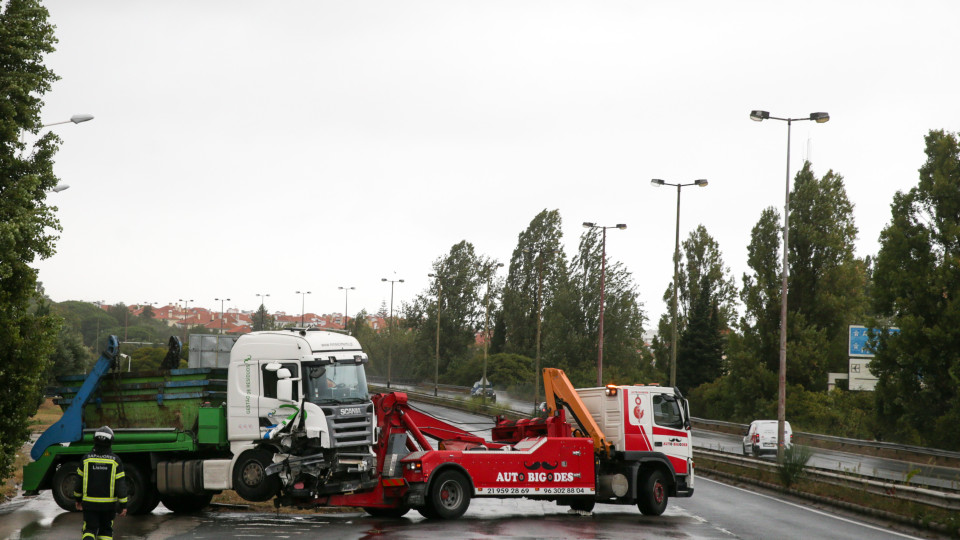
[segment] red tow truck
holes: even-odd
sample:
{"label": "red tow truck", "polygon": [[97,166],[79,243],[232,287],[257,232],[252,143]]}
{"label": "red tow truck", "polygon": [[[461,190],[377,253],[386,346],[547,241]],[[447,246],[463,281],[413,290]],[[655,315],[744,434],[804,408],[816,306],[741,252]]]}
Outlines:
{"label": "red tow truck", "polygon": [[463,515],[473,497],[520,497],[551,501],[582,511],[591,511],[596,503],[636,505],[644,515],[662,515],[671,496],[690,497],[695,489],[689,405],[677,389],[650,385],[610,385],[600,388],[574,389],[562,370],[548,368],[543,371],[547,402],[547,417],[512,421],[498,416],[489,441],[412,408],[403,392],[380,394],[373,397],[377,421],[375,448],[379,480],[374,488],[345,493],[324,494],[313,486],[323,486],[324,479],[311,477],[307,470],[286,459],[272,464],[266,473],[282,475],[284,488],[275,501],[277,505],[361,507],[373,516],[400,517],[413,508],[430,519],[452,519]]}

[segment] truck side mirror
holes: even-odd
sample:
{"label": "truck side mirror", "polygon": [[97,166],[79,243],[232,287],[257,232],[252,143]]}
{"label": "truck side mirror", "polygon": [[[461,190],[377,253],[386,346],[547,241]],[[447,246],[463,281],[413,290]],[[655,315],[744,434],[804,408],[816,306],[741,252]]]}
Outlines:
{"label": "truck side mirror", "polygon": [[278,380],[277,385],[277,398],[282,401],[293,401],[292,396],[292,387],[293,381],[288,378]]}

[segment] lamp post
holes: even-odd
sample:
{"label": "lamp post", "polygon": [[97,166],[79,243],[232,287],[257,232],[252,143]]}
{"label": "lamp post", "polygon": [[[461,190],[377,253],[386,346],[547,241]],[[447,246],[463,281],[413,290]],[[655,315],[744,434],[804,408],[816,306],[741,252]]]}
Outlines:
{"label": "lamp post", "polygon": [[387,384],[387,388],[390,388],[391,382],[392,360],[393,327],[394,324],[393,311],[394,287],[395,283],[403,283],[404,279],[391,280],[386,278],[382,278],[382,282],[389,282],[391,286],[390,305],[390,318],[388,334],[389,339],[388,346],[388,363]]}
{"label": "lamp post", "polygon": [[344,291],[345,295],[344,325],[344,329],[349,335],[348,325],[347,327],[349,318],[347,314],[348,312],[348,295],[350,290],[355,290],[355,287],[349,286],[351,287],[341,286],[337,288]]}
{"label": "lamp post", "polygon": [[186,325],[185,321],[187,312],[189,308],[189,303],[195,301],[192,299],[178,299],[179,302],[184,302],[185,304],[184,310],[182,318],[183,332],[183,341],[186,342]]}
{"label": "lamp post", "polygon": [[543,275],[542,261],[544,255],[551,255],[557,253],[557,250],[545,250],[535,251],[524,247],[523,252],[530,254],[536,254],[538,270],[538,283],[536,297],[537,320],[536,343],[535,372],[535,393],[534,406],[537,407],[539,402],[540,366],[541,338],[542,312],[542,297]]}
{"label": "lamp post", "polygon": [[486,275],[487,280],[486,301],[486,309],[484,331],[484,346],[483,369],[481,383],[481,391],[482,405],[485,405],[486,397],[486,387],[488,383],[487,378],[487,359],[488,353],[489,331],[490,292],[491,280],[493,270],[504,266],[503,263],[491,263],[480,267]]}
{"label": "lamp post", "polygon": [[436,340],[435,372],[435,386],[434,393],[435,397],[438,396],[438,384],[439,362],[440,332],[440,320],[441,306],[442,286],[442,282],[439,274],[429,273],[427,277],[435,278],[437,283],[437,317]]}
{"label": "lamp post", "polygon": [[257,293],[256,296],[260,298],[262,311],[261,318],[261,331],[265,330],[265,321],[266,313],[265,302],[265,298],[270,296],[270,294],[265,294]]}
{"label": "lamp post", "polygon": [[311,294],[310,290],[305,292],[296,291],[296,294],[301,294],[302,299],[301,312],[301,328],[305,328],[304,316],[305,318],[305,295]]}
{"label": "lamp post", "polygon": [[786,179],[783,239],[783,250],[781,296],[780,339],[778,392],[778,446],[777,450],[778,460],[783,458],[785,427],[786,362],[787,314],[788,262],[788,252],[790,196],[790,148],[792,122],[809,120],[819,123],[828,122],[830,118],[827,112],[815,112],[804,118],[783,118],[770,116],[769,112],[760,110],[752,110],[750,114],[750,119],[758,122],[768,119],[778,120],[787,122],[788,129],[787,144]]}
{"label": "lamp post", "polygon": [[215,301],[221,301],[220,324],[220,333],[222,336],[223,332],[224,309],[224,302],[232,300],[229,298],[215,298]]}
{"label": "lamp post", "polygon": [[584,222],[583,227],[590,229],[602,229],[602,257],[601,280],[601,292],[599,316],[599,337],[598,356],[597,379],[597,385],[602,387],[602,369],[603,353],[604,331],[605,278],[605,252],[606,230],[612,228],[620,229],[622,230],[627,228],[626,224],[618,224],[614,226],[599,226],[592,222]]}
{"label": "lamp post", "polygon": [[677,189],[677,211],[675,241],[674,266],[673,290],[671,310],[672,314],[672,338],[670,372],[670,387],[676,386],[677,351],[678,345],[677,312],[678,310],[678,285],[679,249],[679,231],[680,201],[681,187],[692,186],[706,187],[709,182],[705,179],[698,179],[691,183],[684,184],[680,183],[668,183],[661,179],[652,179],[650,184],[656,187],[660,187],[664,185],[675,186]]}

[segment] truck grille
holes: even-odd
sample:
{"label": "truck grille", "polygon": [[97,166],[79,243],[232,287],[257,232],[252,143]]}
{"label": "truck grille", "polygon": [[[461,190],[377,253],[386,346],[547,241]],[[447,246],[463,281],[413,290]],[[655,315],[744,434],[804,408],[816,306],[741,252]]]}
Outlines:
{"label": "truck grille", "polygon": [[357,446],[367,446],[373,444],[373,404],[368,404],[332,406],[323,406],[322,409],[326,417],[331,438],[331,443],[334,448]]}

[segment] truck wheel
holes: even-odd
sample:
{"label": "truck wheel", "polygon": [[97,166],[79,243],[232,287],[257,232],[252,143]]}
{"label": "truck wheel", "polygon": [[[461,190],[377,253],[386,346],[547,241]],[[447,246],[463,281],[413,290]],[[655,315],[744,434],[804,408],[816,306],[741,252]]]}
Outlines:
{"label": "truck wheel", "polygon": [[638,508],[644,515],[657,516],[661,515],[666,509],[668,501],[667,486],[665,481],[663,472],[657,468],[649,471],[641,473],[641,480],[638,487],[639,491],[638,496]]}
{"label": "truck wheel", "polygon": [[127,482],[127,497],[128,501],[126,507],[129,515],[141,515],[150,513],[157,506],[159,499],[156,489],[152,484],[139,466],[131,464],[125,468],[125,478]]}
{"label": "truck wheel", "polygon": [[383,518],[390,518],[395,519],[403,516],[409,512],[410,508],[406,506],[401,506],[394,508],[370,507],[364,507],[363,510],[367,513],[374,517]]}
{"label": "truck wheel", "polygon": [[52,480],[52,490],[53,496],[58,506],[63,509],[69,511],[77,511],[75,506],[76,500],[73,495],[80,479],[76,471],[80,467],[80,463],[75,461],[70,461],[62,463],[55,473]]}
{"label": "truck wheel", "polygon": [[440,517],[433,509],[432,505],[429,503],[421,507],[416,507],[416,509],[424,518],[429,519],[439,519]]}
{"label": "truck wheel", "polygon": [[199,512],[209,505],[213,497],[213,493],[204,493],[202,494],[192,494],[188,495],[184,494],[178,495],[166,494],[160,495],[160,502],[168,509],[177,514],[183,514]]}
{"label": "truck wheel", "polygon": [[264,450],[257,450],[248,450],[242,453],[236,463],[233,475],[233,488],[243,499],[253,502],[262,502],[270,500],[280,491],[280,481],[277,475],[267,475],[264,469],[272,463],[272,454]]}
{"label": "truck wheel", "polygon": [[595,506],[596,502],[594,498],[590,497],[578,497],[572,499],[570,503],[570,508],[576,511],[591,512]]}
{"label": "truck wheel", "polygon": [[469,483],[462,473],[452,470],[447,470],[436,477],[431,485],[427,504],[439,519],[454,519],[464,515],[469,505],[471,497]]}

